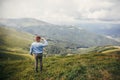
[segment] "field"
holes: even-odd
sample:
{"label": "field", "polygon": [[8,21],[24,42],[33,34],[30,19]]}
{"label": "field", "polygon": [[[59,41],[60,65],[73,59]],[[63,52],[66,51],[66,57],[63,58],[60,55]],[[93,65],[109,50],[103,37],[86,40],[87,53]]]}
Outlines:
{"label": "field", "polygon": [[[5,50],[0,51],[0,80],[120,80],[120,49],[117,47],[112,48],[110,47],[97,47],[92,51],[86,54],[77,54],[69,56],[58,56],[44,57],[43,62],[43,70],[42,74],[41,72],[36,73],[34,70],[34,61],[33,56],[31,56],[25,51],[20,52],[20,50],[16,51],[15,51],[11,49]],[[95,52],[98,50],[100,52]]]}

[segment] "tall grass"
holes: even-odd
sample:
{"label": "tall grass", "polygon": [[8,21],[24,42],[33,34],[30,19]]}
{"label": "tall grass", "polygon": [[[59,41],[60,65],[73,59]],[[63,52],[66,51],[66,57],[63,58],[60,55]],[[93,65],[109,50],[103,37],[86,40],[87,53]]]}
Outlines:
{"label": "tall grass", "polygon": [[[47,57],[43,59],[43,70],[42,74],[41,72],[36,73],[34,70],[34,61],[33,57],[28,54],[24,54],[12,53],[5,52],[2,54],[3,58],[0,58],[0,79],[3,80],[120,80],[120,62],[119,57],[120,59],[120,54],[115,53],[113,54],[110,53],[106,54],[100,53],[82,54],[80,55],[78,54],[70,56],[59,56]],[[9,57],[9,59],[8,60],[5,56]]]}

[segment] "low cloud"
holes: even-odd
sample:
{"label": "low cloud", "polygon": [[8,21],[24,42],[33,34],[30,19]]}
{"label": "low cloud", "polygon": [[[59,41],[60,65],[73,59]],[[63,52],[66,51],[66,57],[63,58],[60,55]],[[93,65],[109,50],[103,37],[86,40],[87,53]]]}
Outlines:
{"label": "low cloud", "polygon": [[26,17],[35,18],[46,21],[54,23],[73,23],[81,21],[88,21],[95,22],[93,21],[104,22],[120,22],[120,10],[120,0],[1,0],[0,3],[0,18],[21,18]]}

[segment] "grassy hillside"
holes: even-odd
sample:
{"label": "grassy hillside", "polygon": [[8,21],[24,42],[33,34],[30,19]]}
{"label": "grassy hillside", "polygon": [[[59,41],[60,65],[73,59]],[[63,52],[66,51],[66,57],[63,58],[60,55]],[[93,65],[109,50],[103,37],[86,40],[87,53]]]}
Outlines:
{"label": "grassy hillside", "polygon": [[[0,53],[4,53],[0,56],[3,58],[0,58],[0,80],[120,80],[120,48],[118,47],[111,48],[111,46],[105,46],[103,47],[99,47],[95,48],[87,54],[78,54],[70,56],[56,56],[44,58],[43,60],[44,66],[43,71],[41,74],[40,72],[36,73],[34,71],[33,64],[33,57],[27,54],[23,54],[11,53],[10,51],[2,52]],[[100,52],[95,52],[98,51]],[[10,58],[5,58],[8,57]]]}
{"label": "grassy hillside", "polygon": [[29,46],[31,43],[33,39],[33,36],[27,33],[19,31],[17,31],[14,29],[4,27],[0,27],[0,49],[8,49],[9,51],[9,49],[14,51],[15,49],[18,50],[18,49],[21,50],[27,50],[25,49],[29,48]]}

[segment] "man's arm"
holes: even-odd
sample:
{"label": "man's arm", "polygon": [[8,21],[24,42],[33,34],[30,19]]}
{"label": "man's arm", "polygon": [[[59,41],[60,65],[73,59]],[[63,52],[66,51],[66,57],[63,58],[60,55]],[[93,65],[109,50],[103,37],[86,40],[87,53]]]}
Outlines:
{"label": "man's arm", "polygon": [[32,44],[30,47],[30,55],[32,55],[33,49]]}
{"label": "man's arm", "polygon": [[41,45],[43,46],[44,46],[44,47],[48,45],[48,43],[46,39],[44,38],[41,39],[45,42]]}

